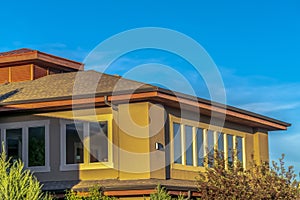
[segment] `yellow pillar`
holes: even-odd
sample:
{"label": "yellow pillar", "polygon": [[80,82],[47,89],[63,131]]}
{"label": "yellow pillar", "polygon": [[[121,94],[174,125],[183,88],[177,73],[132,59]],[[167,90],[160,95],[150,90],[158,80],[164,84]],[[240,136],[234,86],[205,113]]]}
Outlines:
{"label": "yellow pillar", "polygon": [[258,131],[254,132],[253,139],[254,139],[253,144],[254,156],[254,160],[259,164],[262,162],[269,161],[269,156],[268,139],[268,134],[266,131],[260,130],[256,130]]}

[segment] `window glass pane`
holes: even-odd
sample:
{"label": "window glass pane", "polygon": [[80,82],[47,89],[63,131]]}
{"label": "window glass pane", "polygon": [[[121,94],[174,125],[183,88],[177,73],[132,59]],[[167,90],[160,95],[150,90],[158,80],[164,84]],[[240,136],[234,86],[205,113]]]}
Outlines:
{"label": "window glass pane", "polygon": [[83,163],[83,143],[81,139],[83,139],[83,125],[82,123],[78,123],[77,122],[76,127],[74,123],[72,124],[67,124],[66,127],[66,164],[70,164]]}
{"label": "window glass pane", "polygon": [[174,151],[174,163],[178,163],[182,164],[182,159],[181,142],[181,133],[180,124],[176,123],[173,123],[174,139],[173,137]]}
{"label": "window glass pane", "polygon": [[203,146],[204,148],[203,143],[203,129],[199,128],[197,130],[197,144],[198,160],[198,166],[204,166],[204,150]]}
{"label": "window glass pane", "polygon": [[238,136],[236,136],[237,153],[237,157],[240,162],[243,162],[243,138]]}
{"label": "window glass pane", "polygon": [[22,129],[20,128],[18,129],[7,129],[6,132],[6,136],[7,154],[8,158],[11,158],[12,163],[13,162],[19,159],[22,159]]}
{"label": "window glass pane", "polygon": [[108,162],[108,137],[107,139],[108,133],[108,125],[107,121],[103,122],[94,122],[89,124],[90,142],[90,162]]}
{"label": "window glass pane", "polygon": [[208,161],[209,167],[212,167],[213,166],[214,158],[214,131],[210,130],[208,130],[207,133],[207,138],[208,146],[207,144],[208,157]]}
{"label": "window glass pane", "polygon": [[228,165],[229,167],[233,167],[233,153],[234,155],[233,146],[233,136],[231,135],[227,135],[227,142],[228,146],[227,150],[228,154]]}
{"label": "window glass pane", "polygon": [[223,160],[224,158],[224,134],[222,133],[218,133],[218,156],[220,156]]}
{"label": "window glass pane", "polygon": [[45,166],[45,127],[30,127],[28,130],[28,140],[29,144],[28,145],[28,157],[29,161],[28,166]]}
{"label": "window glass pane", "polygon": [[192,127],[190,126],[185,126],[185,135],[186,135],[185,139],[186,143],[185,141],[186,155],[186,165],[193,165],[193,138]]}

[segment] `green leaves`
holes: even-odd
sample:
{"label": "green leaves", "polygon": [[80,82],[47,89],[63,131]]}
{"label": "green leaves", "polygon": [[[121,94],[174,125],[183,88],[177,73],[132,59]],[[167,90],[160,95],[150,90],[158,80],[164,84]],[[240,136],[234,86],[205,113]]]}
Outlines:
{"label": "green leaves", "polygon": [[[249,169],[243,169],[242,165],[237,159],[234,167],[226,170],[225,161],[222,157],[218,156],[215,164],[213,168],[207,168],[205,173],[200,173],[197,181],[199,190],[202,195],[202,199],[231,200],[239,199],[260,200],[292,199],[297,199],[299,196],[299,183],[296,179],[296,176],[292,167],[285,168],[284,158],[284,154],[279,160],[279,164],[273,161],[271,167],[266,161],[259,165],[253,160]],[[216,152],[217,156],[220,152]]]}
{"label": "green leaves", "polygon": [[37,180],[32,174],[29,170],[24,170],[24,165],[20,160],[16,161],[11,164],[9,159],[7,158],[4,147],[0,157],[0,199],[5,200],[34,200],[51,199],[51,197],[43,195],[40,184]]}
{"label": "green leaves", "polygon": [[93,186],[95,187],[90,188],[87,196],[82,195],[79,193],[72,190],[67,192],[65,198],[67,200],[116,200],[116,198],[114,197],[109,197],[102,194],[101,187],[96,185],[97,186]]}

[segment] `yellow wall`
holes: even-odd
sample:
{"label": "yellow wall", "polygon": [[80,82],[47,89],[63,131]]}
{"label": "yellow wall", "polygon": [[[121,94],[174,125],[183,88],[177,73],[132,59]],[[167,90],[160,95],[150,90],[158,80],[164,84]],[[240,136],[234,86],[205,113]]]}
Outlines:
{"label": "yellow wall", "polygon": [[[151,178],[164,179],[169,178],[194,180],[198,173],[202,169],[198,167],[182,166],[171,164],[171,168],[165,167],[169,165],[170,157],[170,147],[168,144],[171,136],[169,132],[170,124],[170,117],[180,117],[180,113],[178,109],[166,107],[147,102],[140,103],[120,104],[117,111],[113,111],[110,107],[103,108],[79,110],[76,115],[71,111],[63,111],[11,117],[0,117],[1,123],[50,119],[50,154],[51,172],[47,173],[35,173],[40,181],[79,180],[119,179],[121,180],[136,179],[147,179]],[[90,169],[67,171],[60,171],[60,127],[59,120],[76,118],[80,120],[93,120],[94,114],[98,115],[109,114],[113,116],[112,124],[113,164],[113,168],[99,169]],[[233,123],[226,122],[224,128],[236,133],[243,135],[245,139],[245,160],[248,166],[253,154],[256,161],[268,160],[268,136],[265,130],[254,130],[250,127],[245,126]],[[197,122],[197,116],[191,112],[186,112],[185,115],[186,120]],[[209,122],[209,117],[201,116],[200,122],[206,124]],[[155,149],[155,142],[162,144],[163,149],[159,150]]]}
{"label": "yellow wall", "polygon": [[149,130],[148,103],[136,103],[132,104],[123,104],[118,106],[118,112],[115,112],[115,120],[117,121],[118,127],[115,127],[117,133],[119,137],[119,168],[120,174],[119,178],[122,180],[131,179],[141,179],[150,178],[150,167],[149,144]]}

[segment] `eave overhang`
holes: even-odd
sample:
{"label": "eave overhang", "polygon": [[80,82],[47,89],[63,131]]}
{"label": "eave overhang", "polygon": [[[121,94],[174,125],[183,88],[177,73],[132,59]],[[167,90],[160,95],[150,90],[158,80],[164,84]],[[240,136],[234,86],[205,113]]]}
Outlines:
{"label": "eave overhang", "polygon": [[261,128],[268,131],[281,130],[286,130],[291,124],[271,118],[251,112],[217,103],[213,103],[207,100],[180,93],[174,93],[168,90],[158,88],[155,90],[151,89],[145,90],[136,90],[133,94],[125,91],[117,93],[104,93],[92,95],[83,95],[72,97],[72,96],[56,98],[42,99],[35,99],[26,101],[12,102],[3,104],[0,104],[0,113],[29,112],[39,112],[54,111],[68,109],[91,108],[96,107],[107,106],[104,97],[107,96],[107,100],[116,105],[119,104],[131,102],[135,102],[148,101],[160,103],[161,105],[194,111],[197,109],[204,115],[210,116],[213,111],[216,115],[213,116],[225,116],[226,120],[232,122],[256,128]]}
{"label": "eave overhang", "polygon": [[28,64],[46,65],[52,67],[59,69],[63,69],[68,71],[75,70],[73,71],[83,70],[83,66],[84,66],[82,63],[67,59],[56,56],[42,52],[35,50],[18,54],[9,55],[1,56],[0,63],[0,67],[19,65]]}

